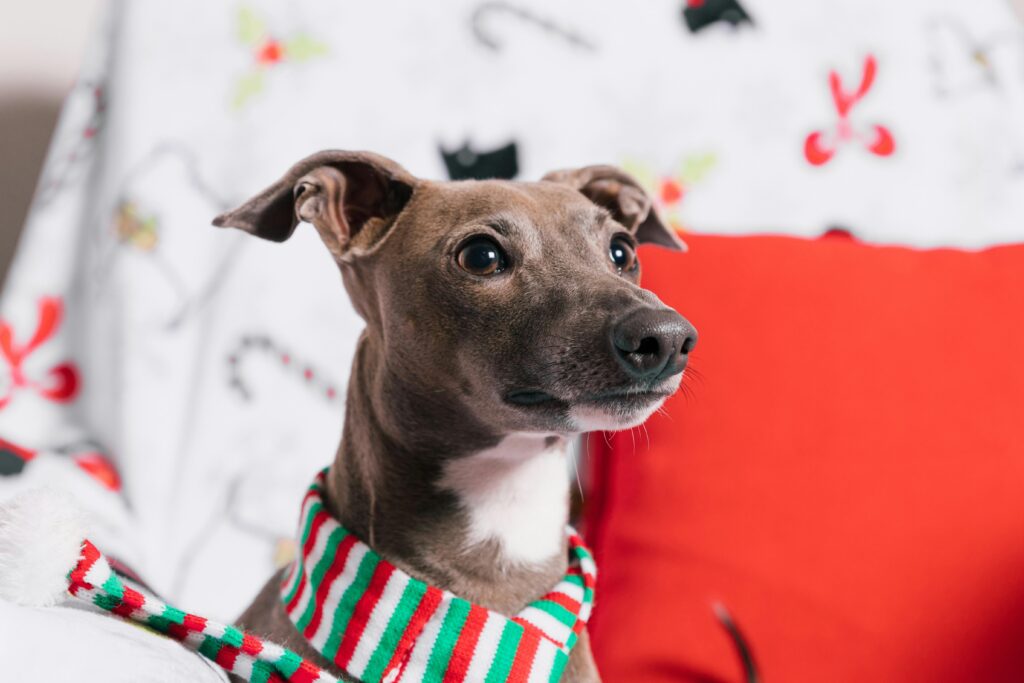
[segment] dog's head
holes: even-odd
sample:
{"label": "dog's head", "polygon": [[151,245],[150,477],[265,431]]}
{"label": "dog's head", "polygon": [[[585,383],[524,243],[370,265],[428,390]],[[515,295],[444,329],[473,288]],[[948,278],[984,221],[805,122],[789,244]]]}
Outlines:
{"label": "dog's head", "polygon": [[398,164],[372,153],[324,151],[298,162],[278,182],[237,209],[216,218],[215,225],[237,227],[269,240],[284,241],[302,220],[313,224],[338,264],[353,304],[368,323],[367,334],[382,348],[381,363],[419,396],[465,404],[494,431],[569,432],[625,428],[641,423],[677,389],[697,332],[686,320],[641,286],[636,244],[648,241],[674,250],[686,247],[657,217],[648,197],[635,180],[614,167],[600,166],[554,172],[535,184],[503,181],[431,182],[415,178]]}

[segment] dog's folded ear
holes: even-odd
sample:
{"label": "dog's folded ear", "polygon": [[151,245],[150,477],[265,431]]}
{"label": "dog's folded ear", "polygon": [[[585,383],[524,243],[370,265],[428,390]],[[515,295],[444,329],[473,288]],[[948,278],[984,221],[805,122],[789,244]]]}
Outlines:
{"label": "dog's folded ear", "polygon": [[685,251],[687,247],[674,231],[663,224],[653,206],[652,200],[637,181],[633,177],[616,167],[607,165],[596,165],[581,168],[555,171],[544,176],[541,180],[566,184],[579,191],[594,203],[608,210],[614,219],[634,233],[639,242],[656,244],[673,250]]}
{"label": "dog's folded ear", "polygon": [[280,242],[289,238],[300,220],[312,223],[336,258],[341,258],[354,244],[366,248],[376,243],[411,198],[417,179],[394,161],[372,153],[328,150],[316,153],[298,162],[278,181],[237,208],[214,218],[213,224],[220,227],[236,227],[262,238]]}

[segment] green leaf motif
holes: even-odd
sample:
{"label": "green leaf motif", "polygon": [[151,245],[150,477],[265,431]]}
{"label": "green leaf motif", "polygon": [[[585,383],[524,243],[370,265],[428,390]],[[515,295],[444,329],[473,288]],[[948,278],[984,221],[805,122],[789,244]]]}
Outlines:
{"label": "green leaf motif", "polygon": [[263,20],[249,7],[243,6],[239,9],[238,16],[237,34],[239,39],[243,44],[250,45],[256,45],[266,34],[266,26]]}
{"label": "green leaf motif", "polygon": [[299,34],[283,43],[286,56],[290,59],[300,62],[307,61],[315,57],[322,56],[328,52],[328,47],[326,43],[314,39],[306,34]]}
{"label": "green leaf motif", "polygon": [[641,162],[635,159],[627,159],[622,162],[622,167],[625,172],[635,178],[643,187],[650,188],[654,188],[657,180],[654,173],[651,172],[650,168]]}
{"label": "green leaf motif", "polygon": [[263,70],[257,70],[248,73],[240,77],[237,82],[232,100],[232,107],[237,110],[242,108],[251,98],[262,92],[265,86],[265,80]]}
{"label": "green leaf motif", "polygon": [[680,169],[680,177],[685,183],[690,184],[698,182],[706,176],[717,164],[717,156],[713,153],[704,153],[686,157]]}

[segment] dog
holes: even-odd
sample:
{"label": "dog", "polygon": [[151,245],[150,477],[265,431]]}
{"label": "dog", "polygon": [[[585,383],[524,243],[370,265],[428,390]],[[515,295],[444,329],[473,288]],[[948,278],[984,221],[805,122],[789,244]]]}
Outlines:
{"label": "dog", "polygon": [[[298,162],[277,182],[236,209],[214,219],[216,226],[239,228],[264,239],[284,242],[302,221],[313,224],[337,265],[353,306],[366,322],[352,367],[341,444],[324,478],[324,504],[331,517],[402,571],[496,612],[511,616],[551,588],[566,573],[569,496],[567,441],[574,435],[595,430],[619,430],[639,425],[676,391],[698,336],[693,325],[641,286],[637,244],[650,243],[681,251],[686,247],[656,216],[649,197],[635,180],[614,166],[594,166],[550,173],[537,183],[500,180],[437,182],[418,179],[392,160],[368,152],[322,151]],[[309,644],[287,615],[281,597],[282,572],[272,577],[239,619],[239,625],[291,649],[346,680],[353,680]],[[600,681],[584,630],[569,657],[562,681]]]}

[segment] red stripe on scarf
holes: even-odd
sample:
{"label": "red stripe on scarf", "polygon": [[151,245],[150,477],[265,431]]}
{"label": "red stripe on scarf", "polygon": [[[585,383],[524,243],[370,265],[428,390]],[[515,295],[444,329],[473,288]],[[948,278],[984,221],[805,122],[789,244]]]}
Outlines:
{"label": "red stripe on scarf", "polygon": [[321,509],[316,514],[311,525],[310,532],[302,548],[302,558],[305,559],[309,556],[315,544],[319,530],[324,523],[328,519],[328,515]]}
{"label": "red stripe on scarf", "polygon": [[524,628],[527,632],[546,639],[560,648],[564,647],[565,643],[553,637],[537,626],[524,618],[516,616],[510,619]]}
{"label": "red stripe on scarf", "polygon": [[289,565],[289,569],[285,576],[281,582],[279,588],[282,593],[283,594],[287,592],[287,587],[294,581],[296,572],[298,571],[299,563],[294,561]]}
{"label": "red stripe on scarf", "polygon": [[85,582],[85,576],[99,558],[100,554],[99,550],[87,539],[82,542],[80,559],[70,576],[70,581],[72,589],[80,586],[93,587]]}
{"label": "red stripe on scarf", "polygon": [[207,622],[206,618],[191,614],[186,614],[183,619],[183,624],[170,623],[167,628],[167,634],[178,640],[184,640],[190,631],[195,632],[201,632],[205,629]]}
{"label": "red stripe on scarf", "polygon": [[304,510],[306,505],[310,499],[314,497],[318,497],[322,494],[316,488],[310,487],[304,495],[300,508],[302,510]]}
{"label": "red stripe on scarf", "polygon": [[322,619],[324,604],[332,584],[342,571],[347,561],[351,550],[357,541],[351,533],[345,537],[337,547],[332,563],[325,574],[317,589],[316,593],[312,598],[315,606],[312,618],[304,630],[303,635],[308,639],[314,635]]}
{"label": "red stripe on scarf", "polygon": [[230,645],[224,644],[219,650],[215,659],[216,663],[227,671],[233,671],[240,650]]}
{"label": "red stripe on scarf", "polygon": [[444,679],[445,683],[463,683],[465,679],[481,634],[488,617],[488,610],[474,603],[471,608],[452,654]]}
{"label": "red stripe on scarf", "polygon": [[580,576],[583,580],[585,586],[593,590],[596,584],[596,580],[593,574],[589,573],[584,573],[580,567],[576,566],[570,566],[567,572],[567,575],[573,575]]}
{"label": "red stripe on scarf", "polygon": [[314,683],[318,678],[320,674],[320,669],[316,666],[309,662],[309,660],[303,659],[302,663],[288,679],[289,683]]}
{"label": "red stripe on scarf", "polygon": [[520,641],[513,664],[506,679],[507,683],[526,683],[540,642],[540,637],[533,629],[526,629]]}
{"label": "red stripe on scarf", "polygon": [[263,650],[263,642],[255,636],[248,632],[244,632],[241,649],[246,655],[254,656]]}
{"label": "red stripe on scarf", "polygon": [[[310,529],[310,533],[302,547],[300,559],[304,562],[309,555],[315,543],[319,531],[324,522],[329,518],[321,509],[314,518]],[[306,572],[300,566],[298,569],[300,573],[299,581],[299,585],[291,601],[286,604],[286,611],[291,614],[300,600],[304,591],[307,586]]]}
{"label": "red stripe on scarf", "polygon": [[123,598],[119,604],[111,610],[113,613],[126,618],[130,618],[131,614],[134,610],[142,607],[145,602],[145,597],[140,593],[127,586],[124,586],[123,593]]}
{"label": "red stripe on scarf", "polygon": [[290,615],[294,611],[307,585],[307,579],[304,571],[300,571],[299,581],[299,585],[291,601],[289,601],[285,606],[286,610]]}
{"label": "red stripe on scarf", "polygon": [[581,603],[572,598],[564,593],[555,591],[546,595],[540,599],[549,601],[559,605],[575,615],[578,615],[581,609]]}
{"label": "red stripe on scarf", "polygon": [[388,581],[395,570],[395,566],[385,562],[380,562],[377,566],[364,594],[359,599],[344,633],[342,641],[335,656],[335,663],[343,669],[347,667],[369,620],[370,615],[378,602]]}
{"label": "red stripe on scarf", "polygon": [[426,623],[437,609],[443,599],[443,592],[435,587],[429,586],[421,599],[402,636],[389,663],[385,669],[382,679],[387,679],[389,673],[395,668],[404,665],[410,652]]}

